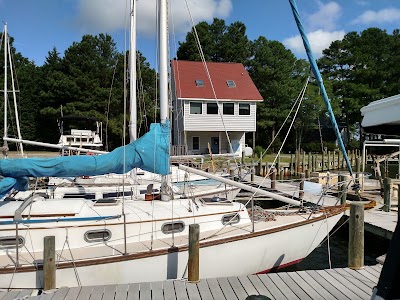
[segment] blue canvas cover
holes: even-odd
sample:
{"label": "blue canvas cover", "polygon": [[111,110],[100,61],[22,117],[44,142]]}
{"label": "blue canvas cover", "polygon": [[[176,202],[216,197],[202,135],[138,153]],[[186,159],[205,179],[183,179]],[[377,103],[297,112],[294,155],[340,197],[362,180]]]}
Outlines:
{"label": "blue canvas cover", "polygon": [[[120,147],[107,154],[91,156],[92,155],[72,156],[62,156],[54,158],[36,158],[6,159],[0,160],[0,175],[5,177],[0,183],[0,197],[5,195],[12,188],[20,190],[26,190],[27,184],[24,188],[22,183],[27,182],[26,177],[66,177],[89,176],[101,175],[111,173],[123,174],[137,167],[147,171],[163,175],[169,174],[169,155],[170,133],[170,124],[168,120],[165,124],[161,124],[155,123],[150,125],[150,131],[135,141],[125,146]],[[13,180],[7,179],[7,177],[15,178],[15,184],[12,184]]]}

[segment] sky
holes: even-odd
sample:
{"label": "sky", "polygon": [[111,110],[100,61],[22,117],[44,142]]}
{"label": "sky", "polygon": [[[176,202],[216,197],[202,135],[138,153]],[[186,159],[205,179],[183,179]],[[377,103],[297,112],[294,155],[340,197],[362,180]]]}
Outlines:
{"label": "sky", "polygon": [[[75,42],[80,42],[83,34],[109,33],[113,38],[120,52],[128,48],[128,25],[129,0],[0,0],[0,20],[7,23],[9,33],[14,39],[14,46],[19,53],[41,66],[54,46],[63,57],[65,50]],[[213,18],[225,19],[227,25],[240,20],[246,25],[248,39],[254,40],[263,35],[269,40],[279,40],[299,58],[306,58],[305,53],[288,1],[282,0],[169,0],[170,36],[171,57],[174,57],[179,41],[184,41],[187,33],[194,24],[203,21],[212,22]],[[346,33],[353,31],[360,32],[372,26],[387,30],[389,34],[400,27],[400,0],[339,0],[335,1],[315,0],[297,0],[297,5],[315,57],[320,57],[323,49],[327,49],[332,41],[342,39]],[[150,63],[156,69],[156,0],[136,0],[137,8],[137,46]]]}

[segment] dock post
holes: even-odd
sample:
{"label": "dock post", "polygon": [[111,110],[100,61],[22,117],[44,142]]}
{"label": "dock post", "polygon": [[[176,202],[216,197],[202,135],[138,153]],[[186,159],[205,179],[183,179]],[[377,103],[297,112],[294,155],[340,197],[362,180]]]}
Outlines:
{"label": "dock post", "polygon": [[263,167],[263,157],[262,153],[260,153],[259,164],[259,176],[264,176]]}
{"label": "dock post", "polygon": [[299,187],[299,198],[303,199],[304,195],[304,185],[305,177],[305,173],[301,173],[301,179]]}
{"label": "dock post", "polygon": [[383,211],[388,212],[390,211],[391,205],[391,178],[385,177],[384,180],[384,202]]}
{"label": "dock post", "polygon": [[290,163],[289,168],[290,172],[290,176],[293,176],[293,154],[291,154],[290,157]]}
{"label": "dock post", "polygon": [[336,154],[336,150],[333,150],[332,157],[332,170],[336,170],[335,165]]}
{"label": "dock post", "polygon": [[314,156],[313,154],[312,159],[312,172],[316,172],[316,168],[317,160],[316,158],[317,154]]}
{"label": "dock post", "polygon": [[325,158],[325,154],[323,150],[322,153],[322,159],[321,168],[321,172],[325,171],[324,170]]}
{"label": "dock post", "polygon": [[252,159],[251,164],[250,172],[251,174],[251,182],[254,182],[255,169],[254,165],[254,161]]}
{"label": "dock post", "polygon": [[307,169],[307,173],[306,177],[309,178],[311,175],[311,168],[312,164],[311,159],[311,152],[309,152],[308,155],[308,160]]}
{"label": "dock post", "polygon": [[331,152],[329,151],[328,150],[327,157],[327,169],[328,171],[331,170],[330,163]]}
{"label": "dock post", "polygon": [[276,185],[276,168],[273,168],[271,172],[271,189],[275,189]]}
{"label": "dock post", "polygon": [[360,157],[357,157],[356,160],[356,183],[358,183],[359,184],[361,180],[360,179],[360,175],[361,171],[360,166],[361,168],[361,161]]}
{"label": "dock post", "polygon": [[199,228],[199,224],[190,224],[189,227],[189,247],[188,251],[189,256],[188,261],[188,281],[191,282],[198,282],[199,280],[199,235],[200,231]]}
{"label": "dock post", "polygon": [[348,267],[355,270],[364,268],[364,204],[357,202],[352,202],[350,205],[349,235],[348,258]]}
{"label": "dock post", "polygon": [[347,190],[348,186],[347,181],[347,176],[345,175],[339,175],[339,181],[341,184],[340,188],[341,194],[341,204],[344,205],[346,204],[347,194]]}
{"label": "dock post", "polygon": [[302,163],[301,167],[302,169],[301,168],[302,171],[300,172],[304,173],[305,171],[305,151],[303,151],[302,156]]}
{"label": "dock post", "polygon": [[48,290],[55,289],[56,287],[56,276],[55,253],[55,236],[45,236],[44,239],[43,265],[44,286],[44,290]]}

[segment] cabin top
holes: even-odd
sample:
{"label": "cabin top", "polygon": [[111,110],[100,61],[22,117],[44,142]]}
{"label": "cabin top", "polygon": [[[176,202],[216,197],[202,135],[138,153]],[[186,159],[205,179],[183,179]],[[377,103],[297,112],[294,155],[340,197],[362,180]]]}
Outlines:
{"label": "cabin top", "polygon": [[203,62],[178,60],[172,60],[172,68],[177,98],[184,99],[204,99],[234,100],[263,101],[262,97],[242,63],[231,63],[209,62],[205,63],[209,72],[215,93],[215,96]]}

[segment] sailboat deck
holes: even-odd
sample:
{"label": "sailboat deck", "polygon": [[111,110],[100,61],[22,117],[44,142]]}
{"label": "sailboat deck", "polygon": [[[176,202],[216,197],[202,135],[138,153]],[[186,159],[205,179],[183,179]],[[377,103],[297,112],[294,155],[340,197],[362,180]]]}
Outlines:
{"label": "sailboat deck", "polygon": [[272,299],[351,299],[371,299],[372,290],[377,284],[382,267],[381,265],[366,266],[360,270],[354,270],[347,268],[339,268],[323,270],[312,270],[264,274],[236,277],[203,279],[196,283],[190,283],[185,280],[171,280],[159,282],[99,286],[67,287],[43,293],[38,296],[38,290],[28,290],[5,292],[0,292],[0,300],[18,299],[41,300],[85,300],[92,299],[115,300],[167,299],[174,300],[194,299],[225,300],[244,299],[251,295],[264,295]]}

